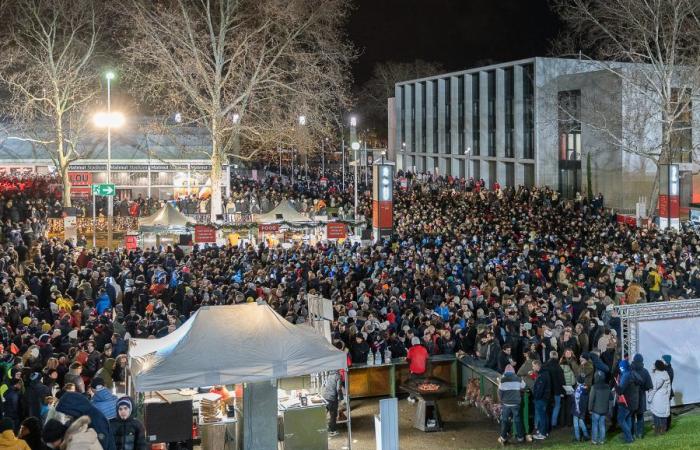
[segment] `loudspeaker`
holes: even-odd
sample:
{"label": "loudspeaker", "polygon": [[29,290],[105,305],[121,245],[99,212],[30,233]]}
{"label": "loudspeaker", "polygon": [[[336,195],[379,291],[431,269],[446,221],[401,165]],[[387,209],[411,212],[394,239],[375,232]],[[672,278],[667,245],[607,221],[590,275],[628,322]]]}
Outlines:
{"label": "loudspeaker", "polygon": [[192,439],[192,419],[193,415],[192,411],[193,405],[191,400],[173,402],[169,404],[164,402],[144,403],[144,424],[146,431],[146,439],[147,443],[156,443],[186,441]]}

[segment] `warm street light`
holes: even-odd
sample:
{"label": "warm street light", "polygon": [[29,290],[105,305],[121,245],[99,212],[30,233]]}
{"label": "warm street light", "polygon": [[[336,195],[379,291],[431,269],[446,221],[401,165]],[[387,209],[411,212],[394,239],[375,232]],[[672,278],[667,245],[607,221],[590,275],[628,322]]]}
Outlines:
{"label": "warm street light", "polygon": [[119,112],[100,112],[95,114],[93,121],[96,126],[102,128],[119,128],[125,124],[125,118],[123,114]]}

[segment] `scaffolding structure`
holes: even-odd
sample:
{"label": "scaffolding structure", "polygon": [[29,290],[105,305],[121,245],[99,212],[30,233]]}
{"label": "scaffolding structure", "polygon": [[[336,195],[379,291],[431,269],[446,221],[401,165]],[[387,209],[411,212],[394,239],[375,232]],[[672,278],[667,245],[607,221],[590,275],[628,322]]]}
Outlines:
{"label": "scaffolding structure", "polygon": [[651,321],[683,318],[700,317],[700,299],[690,299],[688,300],[668,301],[649,303],[616,306],[615,308],[618,312],[621,320],[621,333],[620,340],[622,355],[623,358],[630,357],[639,351],[638,346],[638,337],[639,323],[645,321]]}

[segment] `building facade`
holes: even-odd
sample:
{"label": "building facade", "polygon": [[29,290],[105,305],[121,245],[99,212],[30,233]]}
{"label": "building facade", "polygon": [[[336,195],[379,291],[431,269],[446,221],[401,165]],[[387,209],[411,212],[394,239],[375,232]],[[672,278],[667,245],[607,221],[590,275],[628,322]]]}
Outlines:
{"label": "building facade", "polygon": [[[118,199],[135,199],[140,196],[166,200],[198,193],[211,184],[210,178],[211,164],[206,152],[212,143],[204,130],[193,127],[186,127],[166,134],[149,131],[148,119],[141,119],[136,123],[132,123],[123,128],[112,132],[111,155],[111,183],[115,184]],[[69,164],[69,176],[72,184],[71,197],[91,197],[91,184],[107,183],[107,159],[106,136],[102,132],[88,135],[79,151],[83,157]],[[41,175],[56,173],[56,165],[44,147],[25,141],[6,137],[0,140],[0,174],[12,176]],[[228,195],[230,187],[230,166],[223,165],[222,192]]]}
{"label": "building facade", "polygon": [[[620,64],[613,70],[596,61],[539,57],[396,83],[394,99],[389,99],[390,156],[396,160],[398,169],[484,179],[489,186],[496,182],[503,186],[550,186],[569,199],[579,192],[585,196],[589,182],[594,194],[604,193],[607,205],[632,210],[639,198],[651,195],[656,171],[653,161],[623,149],[622,142],[627,135],[638,134],[639,104],[624,75],[635,70],[635,66]],[[695,127],[699,122],[696,110],[688,113],[691,123],[678,143],[684,164],[692,162],[692,149],[700,143]],[[647,117],[644,133],[649,141],[660,140],[662,123]],[[685,205],[692,200],[692,177],[684,177],[682,191]]]}

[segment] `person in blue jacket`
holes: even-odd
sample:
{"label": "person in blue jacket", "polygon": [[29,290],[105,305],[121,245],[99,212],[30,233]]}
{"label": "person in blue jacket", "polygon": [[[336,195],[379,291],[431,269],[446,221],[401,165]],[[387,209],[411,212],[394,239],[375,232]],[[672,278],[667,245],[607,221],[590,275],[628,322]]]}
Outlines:
{"label": "person in blue jacket", "polygon": [[104,450],[116,450],[115,444],[109,423],[102,412],[95,408],[86,397],[80,394],[71,392],[66,392],[61,397],[56,407],[56,411],[69,416],[74,420],[86,415],[91,419],[90,428],[94,429],[98,436],[98,439]]}

